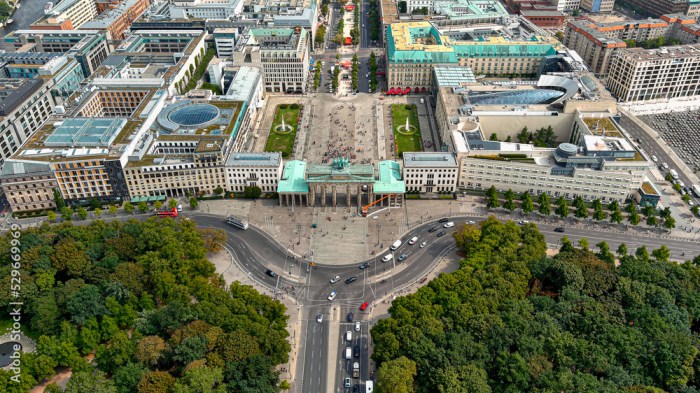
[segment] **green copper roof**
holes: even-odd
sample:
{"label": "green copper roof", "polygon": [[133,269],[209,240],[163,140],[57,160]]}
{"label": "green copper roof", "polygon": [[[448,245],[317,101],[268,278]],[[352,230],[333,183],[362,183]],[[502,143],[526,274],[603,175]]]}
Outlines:
{"label": "green copper roof", "polygon": [[388,193],[403,194],[406,192],[405,183],[401,178],[402,174],[400,166],[398,162],[388,160],[379,162],[379,180],[374,182],[374,192],[384,194]]}
{"label": "green copper roof", "polygon": [[279,181],[277,189],[278,193],[308,193],[309,189],[308,184],[305,178],[306,168],[307,164],[303,161],[294,160],[286,162],[284,169],[282,179]]}

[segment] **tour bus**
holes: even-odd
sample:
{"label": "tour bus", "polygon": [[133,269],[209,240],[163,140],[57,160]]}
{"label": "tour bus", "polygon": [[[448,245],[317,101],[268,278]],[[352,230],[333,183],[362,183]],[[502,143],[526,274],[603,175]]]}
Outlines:
{"label": "tour bus", "polygon": [[231,225],[240,229],[244,230],[248,229],[249,224],[248,223],[248,222],[244,220],[234,216],[228,216],[226,222]]}
{"label": "tour bus", "polygon": [[173,208],[170,210],[157,211],[155,214],[159,217],[170,217],[174,218],[178,217],[178,212],[176,208]]}

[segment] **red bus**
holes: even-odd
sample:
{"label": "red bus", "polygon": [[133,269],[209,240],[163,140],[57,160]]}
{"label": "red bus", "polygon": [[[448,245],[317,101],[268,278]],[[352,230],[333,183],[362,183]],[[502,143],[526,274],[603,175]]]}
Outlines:
{"label": "red bus", "polygon": [[156,212],[156,215],[159,217],[171,217],[175,218],[178,217],[178,212],[176,208],[172,208],[171,210],[167,211],[160,211]]}

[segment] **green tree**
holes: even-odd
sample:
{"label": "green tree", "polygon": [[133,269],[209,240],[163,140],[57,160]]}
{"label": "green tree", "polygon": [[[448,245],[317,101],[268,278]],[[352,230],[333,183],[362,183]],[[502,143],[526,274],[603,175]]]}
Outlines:
{"label": "green tree", "polygon": [[417,373],[416,363],[405,357],[400,358],[382,363],[378,371],[377,378],[377,389],[378,393],[409,393],[414,392],[414,378]]}
{"label": "green tree", "polygon": [[593,214],[593,218],[598,221],[599,221],[603,220],[607,218],[607,213],[601,208],[603,207],[599,207],[597,208],[596,208]]}
{"label": "green tree", "polygon": [[654,226],[654,227],[658,225],[658,221],[656,217],[657,216],[651,215],[647,217],[646,224],[650,226]]}
{"label": "green tree", "polygon": [[510,189],[505,193],[505,201],[503,207],[510,211],[514,211],[516,209],[516,205],[514,201],[515,196],[514,192]]}
{"label": "green tree", "polygon": [[663,225],[665,228],[670,230],[675,228],[676,227],[676,223],[675,219],[671,216],[669,216],[664,220]]}
{"label": "green tree", "polygon": [[244,196],[247,198],[251,198],[256,199],[260,197],[262,193],[262,191],[260,187],[256,186],[248,186],[244,188]]}
{"label": "green tree", "polygon": [[638,225],[640,222],[641,221],[640,216],[636,210],[633,210],[632,213],[629,214],[628,217],[629,222],[633,225]]}
{"label": "green tree", "polygon": [[562,245],[560,248],[560,253],[569,252],[573,251],[574,249],[573,245],[569,239],[568,236],[563,236],[560,241]]}
{"label": "green tree", "polygon": [[627,247],[625,243],[622,243],[618,246],[617,251],[618,256],[622,257],[627,255],[628,251]]}
{"label": "green tree", "polygon": [[492,187],[488,189],[487,194],[487,207],[491,209],[494,208],[498,208],[500,204],[499,202],[498,193],[495,187],[496,186],[490,186]]}
{"label": "green tree", "polygon": [[581,196],[577,196],[574,201],[574,206],[576,207],[575,216],[578,218],[588,218],[588,208],[585,202]]}
{"label": "green tree", "polygon": [[86,209],[82,207],[80,207],[77,212],[78,216],[80,219],[81,220],[86,220],[88,215],[88,213]]}
{"label": "green tree", "polygon": [[492,141],[498,141],[498,135],[496,133],[492,133],[490,136],[489,140]]}
{"label": "green tree", "polygon": [[117,211],[118,209],[116,205],[110,205],[109,208],[109,212],[112,216],[116,216]]}
{"label": "green tree", "polygon": [[561,42],[563,42],[564,38],[564,33],[560,31],[557,31],[555,34],[556,38]]}
{"label": "green tree", "polygon": [[585,238],[581,238],[578,243],[580,248],[583,250],[588,250],[589,248],[589,243],[587,239]]}
{"label": "green tree", "polygon": [[169,209],[172,209],[177,207],[178,203],[179,202],[175,199],[172,198],[168,200],[168,205]]}
{"label": "green tree", "polygon": [[[67,206],[61,194],[59,189],[54,189],[53,191],[54,201],[56,205],[56,210],[60,211],[65,207]],[[5,4],[1,2],[0,2],[0,4]]]}
{"label": "green tree", "polygon": [[529,143],[530,139],[531,139],[531,135],[529,132],[527,127],[525,127],[517,134],[516,138],[518,142],[524,144]]}
{"label": "green tree", "polygon": [[155,201],[154,204],[154,210],[159,211],[157,210],[161,210],[163,206],[163,202],[161,201]]}
{"label": "green tree", "polygon": [[220,186],[219,186],[214,190],[214,194],[218,196],[219,195],[223,194],[224,193],[224,189]]}
{"label": "green tree", "polygon": [[63,207],[61,210],[61,214],[64,221],[69,221],[71,220],[74,213],[73,209],[69,207]]}
{"label": "green tree", "polygon": [[549,198],[549,195],[544,192],[539,195],[538,200],[539,209],[538,207],[539,214],[540,213],[544,215],[548,215],[551,214],[551,206]]}
{"label": "green tree", "polygon": [[51,222],[55,222],[55,221],[57,217],[56,213],[53,211],[48,211],[47,214],[47,220]]}
{"label": "green tree", "polygon": [[102,209],[98,208],[97,207],[94,211],[94,215],[99,219],[103,213]]}
{"label": "green tree", "polygon": [[614,255],[611,251],[609,246],[606,241],[602,241],[595,245],[598,247],[599,251],[596,255],[600,259],[611,264],[613,264],[615,260],[615,256]]}
{"label": "green tree", "polygon": [[90,318],[104,315],[107,311],[104,305],[104,299],[100,293],[99,289],[93,285],[87,284],[80,288],[80,290],[71,296],[68,300],[66,309],[71,316],[71,320],[76,323],[82,325]]}
{"label": "green tree", "polygon": [[177,380],[173,376],[166,372],[160,371],[150,371],[145,373],[138,384],[137,389],[138,393],[169,393],[173,388]]}
{"label": "green tree", "polygon": [[611,222],[617,223],[618,224],[622,222],[623,220],[622,212],[618,209],[619,210],[614,210],[611,214],[610,218]]}
{"label": "green tree", "polygon": [[563,196],[558,198],[556,203],[557,205],[555,212],[558,215],[562,218],[566,218],[569,214],[569,208],[567,202],[564,198]]}
{"label": "green tree", "polygon": [[144,213],[148,211],[149,209],[149,207],[147,203],[145,202],[139,202],[138,205],[138,209],[140,213]]}
{"label": "green tree", "polygon": [[199,203],[199,201],[194,197],[190,197],[189,202],[190,208],[194,210],[195,209],[196,209]]}
{"label": "green tree", "polygon": [[137,392],[137,387],[139,383],[146,371],[146,370],[142,365],[134,363],[127,363],[127,364],[117,369],[112,378],[119,393],[128,393]]}
{"label": "green tree", "polygon": [[282,390],[287,390],[291,389],[291,385],[290,384],[287,380],[284,380],[280,382],[279,388]]}
{"label": "green tree", "polygon": [[149,367],[153,367],[157,365],[167,347],[165,342],[160,336],[147,336],[140,340],[137,345],[135,355],[136,359],[143,364]]}
{"label": "green tree", "polygon": [[668,262],[670,259],[671,253],[669,249],[668,249],[666,245],[662,245],[661,247],[652,251],[652,255],[657,261],[662,262]]}
{"label": "green tree", "polygon": [[691,196],[687,194],[683,194],[681,197],[682,201],[686,203],[686,204],[691,200]]}
{"label": "green tree", "polygon": [[695,205],[690,208],[692,209],[690,209],[693,214],[693,215],[697,216],[700,215],[700,206],[696,205]]}
{"label": "green tree", "polygon": [[531,195],[526,191],[521,197],[521,202],[522,200],[521,207],[522,211],[524,214],[528,214],[534,211],[534,204],[532,200]]}
{"label": "green tree", "polygon": [[80,371],[73,373],[66,386],[65,393],[83,393],[87,392],[96,393],[118,393],[112,381],[106,378],[105,374],[100,371]]}
{"label": "green tree", "polygon": [[667,182],[672,182],[674,179],[671,173],[667,173],[664,178]]}
{"label": "green tree", "polygon": [[132,203],[127,201],[127,202],[124,203],[123,207],[124,211],[128,214],[130,214],[134,211],[134,207]]}
{"label": "green tree", "polygon": [[620,209],[619,203],[617,200],[613,200],[612,202],[608,204],[608,209],[611,213],[615,211]]}

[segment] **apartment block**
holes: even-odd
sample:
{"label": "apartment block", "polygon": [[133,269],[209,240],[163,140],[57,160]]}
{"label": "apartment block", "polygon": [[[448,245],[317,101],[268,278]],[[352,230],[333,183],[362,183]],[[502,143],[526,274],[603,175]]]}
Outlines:
{"label": "apartment block", "polygon": [[64,0],[59,2],[46,12],[45,16],[34,23],[30,25],[30,29],[37,30],[71,30],[79,28],[85,23],[93,19],[98,16],[98,12],[95,0]]}
{"label": "apartment block", "polygon": [[700,16],[700,3],[696,0],[624,0],[623,3],[634,8],[638,12],[643,15],[653,17],[659,17],[665,14],[684,14],[690,16]]}
{"label": "apartment block", "polygon": [[551,0],[552,4],[555,5],[558,11],[567,12],[571,12],[580,8],[580,0]]}
{"label": "apartment block", "polygon": [[414,152],[416,153],[403,153],[403,178],[407,192],[431,193],[450,192],[456,192],[457,186],[459,167],[455,153]]}
{"label": "apartment block", "polygon": [[648,50],[637,48],[630,48],[619,51],[612,61],[607,82],[607,86],[611,93],[622,101],[639,101],[657,99],[666,99],[679,97],[692,96],[700,94],[700,45],[696,44]]}
{"label": "apartment block", "polygon": [[115,5],[111,6],[97,17],[83,24],[78,28],[82,29],[107,31],[112,39],[119,40],[124,39],[124,32],[130,28],[132,22],[136,20],[151,4],[151,0],[125,0]]}
{"label": "apartment block", "polygon": [[271,193],[276,192],[279,180],[282,176],[283,163],[282,158],[280,153],[250,153],[232,152],[226,161],[226,190],[234,192],[243,192],[246,187],[253,186],[261,188],[262,192],[267,192]]}
{"label": "apartment block", "polygon": [[309,73],[309,34],[305,29],[296,28],[294,29],[251,29],[243,34],[236,46],[233,55],[234,64],[258,67],[263,70],[263,78],[266,92],[302,93],[306,91],[306,86]]}

